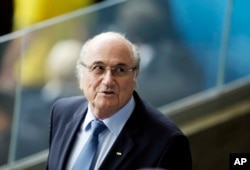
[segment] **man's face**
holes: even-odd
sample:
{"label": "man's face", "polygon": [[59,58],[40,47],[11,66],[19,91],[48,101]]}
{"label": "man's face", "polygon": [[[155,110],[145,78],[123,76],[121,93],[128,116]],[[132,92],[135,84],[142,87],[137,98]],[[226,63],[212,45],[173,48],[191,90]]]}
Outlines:
{"label": "man's face", "polygon": [[111,37],[102,38],[96,39],[90,43],[88,47],[89,47],[85,57],[83,63],[89,67],[97,69],[101,66],[101,68],[108,68],[102,74],[97,74],[89,68],[83,68],[83,76],[81,79],[80,87],[91,104],[91,108],[96,117],[102,119],[106,118],[112,115],[124,106],[128,102],[132,95],[134,89],[136,85],[135,79],[137,74],[137,70],[128,72],[126,75],[120,76],[112,73],[111,68],[123,66],[127,68],[134,68],[134,63],[130,47],[122,40],[117,38]]}

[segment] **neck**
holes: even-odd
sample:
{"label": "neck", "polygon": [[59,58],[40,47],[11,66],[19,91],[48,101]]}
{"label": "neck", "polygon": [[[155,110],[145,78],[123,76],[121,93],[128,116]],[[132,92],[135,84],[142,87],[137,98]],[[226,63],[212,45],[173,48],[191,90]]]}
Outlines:
{"label": "neck", "polygon": [[113,109],[98,109],[91,106],[90,107],[91,111],[97,120],[98,119],[103,120],[109,117],[110,117],[116,113],[117,111]]}

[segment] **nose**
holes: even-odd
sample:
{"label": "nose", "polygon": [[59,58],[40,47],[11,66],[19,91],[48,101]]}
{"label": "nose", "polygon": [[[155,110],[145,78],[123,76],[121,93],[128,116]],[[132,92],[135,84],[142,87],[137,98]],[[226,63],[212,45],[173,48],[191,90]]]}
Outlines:
{"label": "nose", "polygon": [[114,82],[114,78],[112,72],[112,70],[111,69],[107,69],[103,74],[103,79],[102,80],[103,84],[106,84],[104,85],[109,86],[113,84]]}

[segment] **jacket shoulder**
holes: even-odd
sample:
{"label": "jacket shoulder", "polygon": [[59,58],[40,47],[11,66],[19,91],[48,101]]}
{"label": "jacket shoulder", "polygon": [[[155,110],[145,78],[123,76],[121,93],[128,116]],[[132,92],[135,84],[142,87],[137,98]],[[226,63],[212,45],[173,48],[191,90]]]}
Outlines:
{"label": "jacket shoulder", "polygon": [[81,96],[76,96],[72,97],[64,98],[58,100],[53,104],[51,113],[53,114],[50,116],[54,117],[51,119],[55,121],[53,122],[57,122],[60,120],[69,120],[73,118],[73,114],[80,108],[86,105],[87,107],[87,101],[85,97]]}
{"label": "jacket shoulder", "polygon": [[[164,133],[169,137],[177,135],[183,135],[182,131],[179,128],[173,120],[166,115],[161,112],[156,108],[146,101],[145,101],[138,96],[140,95],[136,95],[136,99],[137,105],[135,111],[137,113],[135,113],[138,117],[138,119],[146,121],[145,122],[145,128],[149,130],[149,131],[154,130],[159,132]],[[150,125],[150,127],[148,126],[146,125]],[[140,114],[140,119],[139,117]]]}

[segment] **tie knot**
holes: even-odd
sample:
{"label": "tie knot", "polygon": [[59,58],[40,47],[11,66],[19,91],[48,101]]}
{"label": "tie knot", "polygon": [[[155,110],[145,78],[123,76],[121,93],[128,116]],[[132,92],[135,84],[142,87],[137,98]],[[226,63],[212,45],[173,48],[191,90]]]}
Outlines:
{"label": "tie knot", "polygon": [[93,135],[97,136],[103,131],[106,129],[106,125],[101,121],[96,119],[92,121],[91,124],[91,128],[93,132]]}

